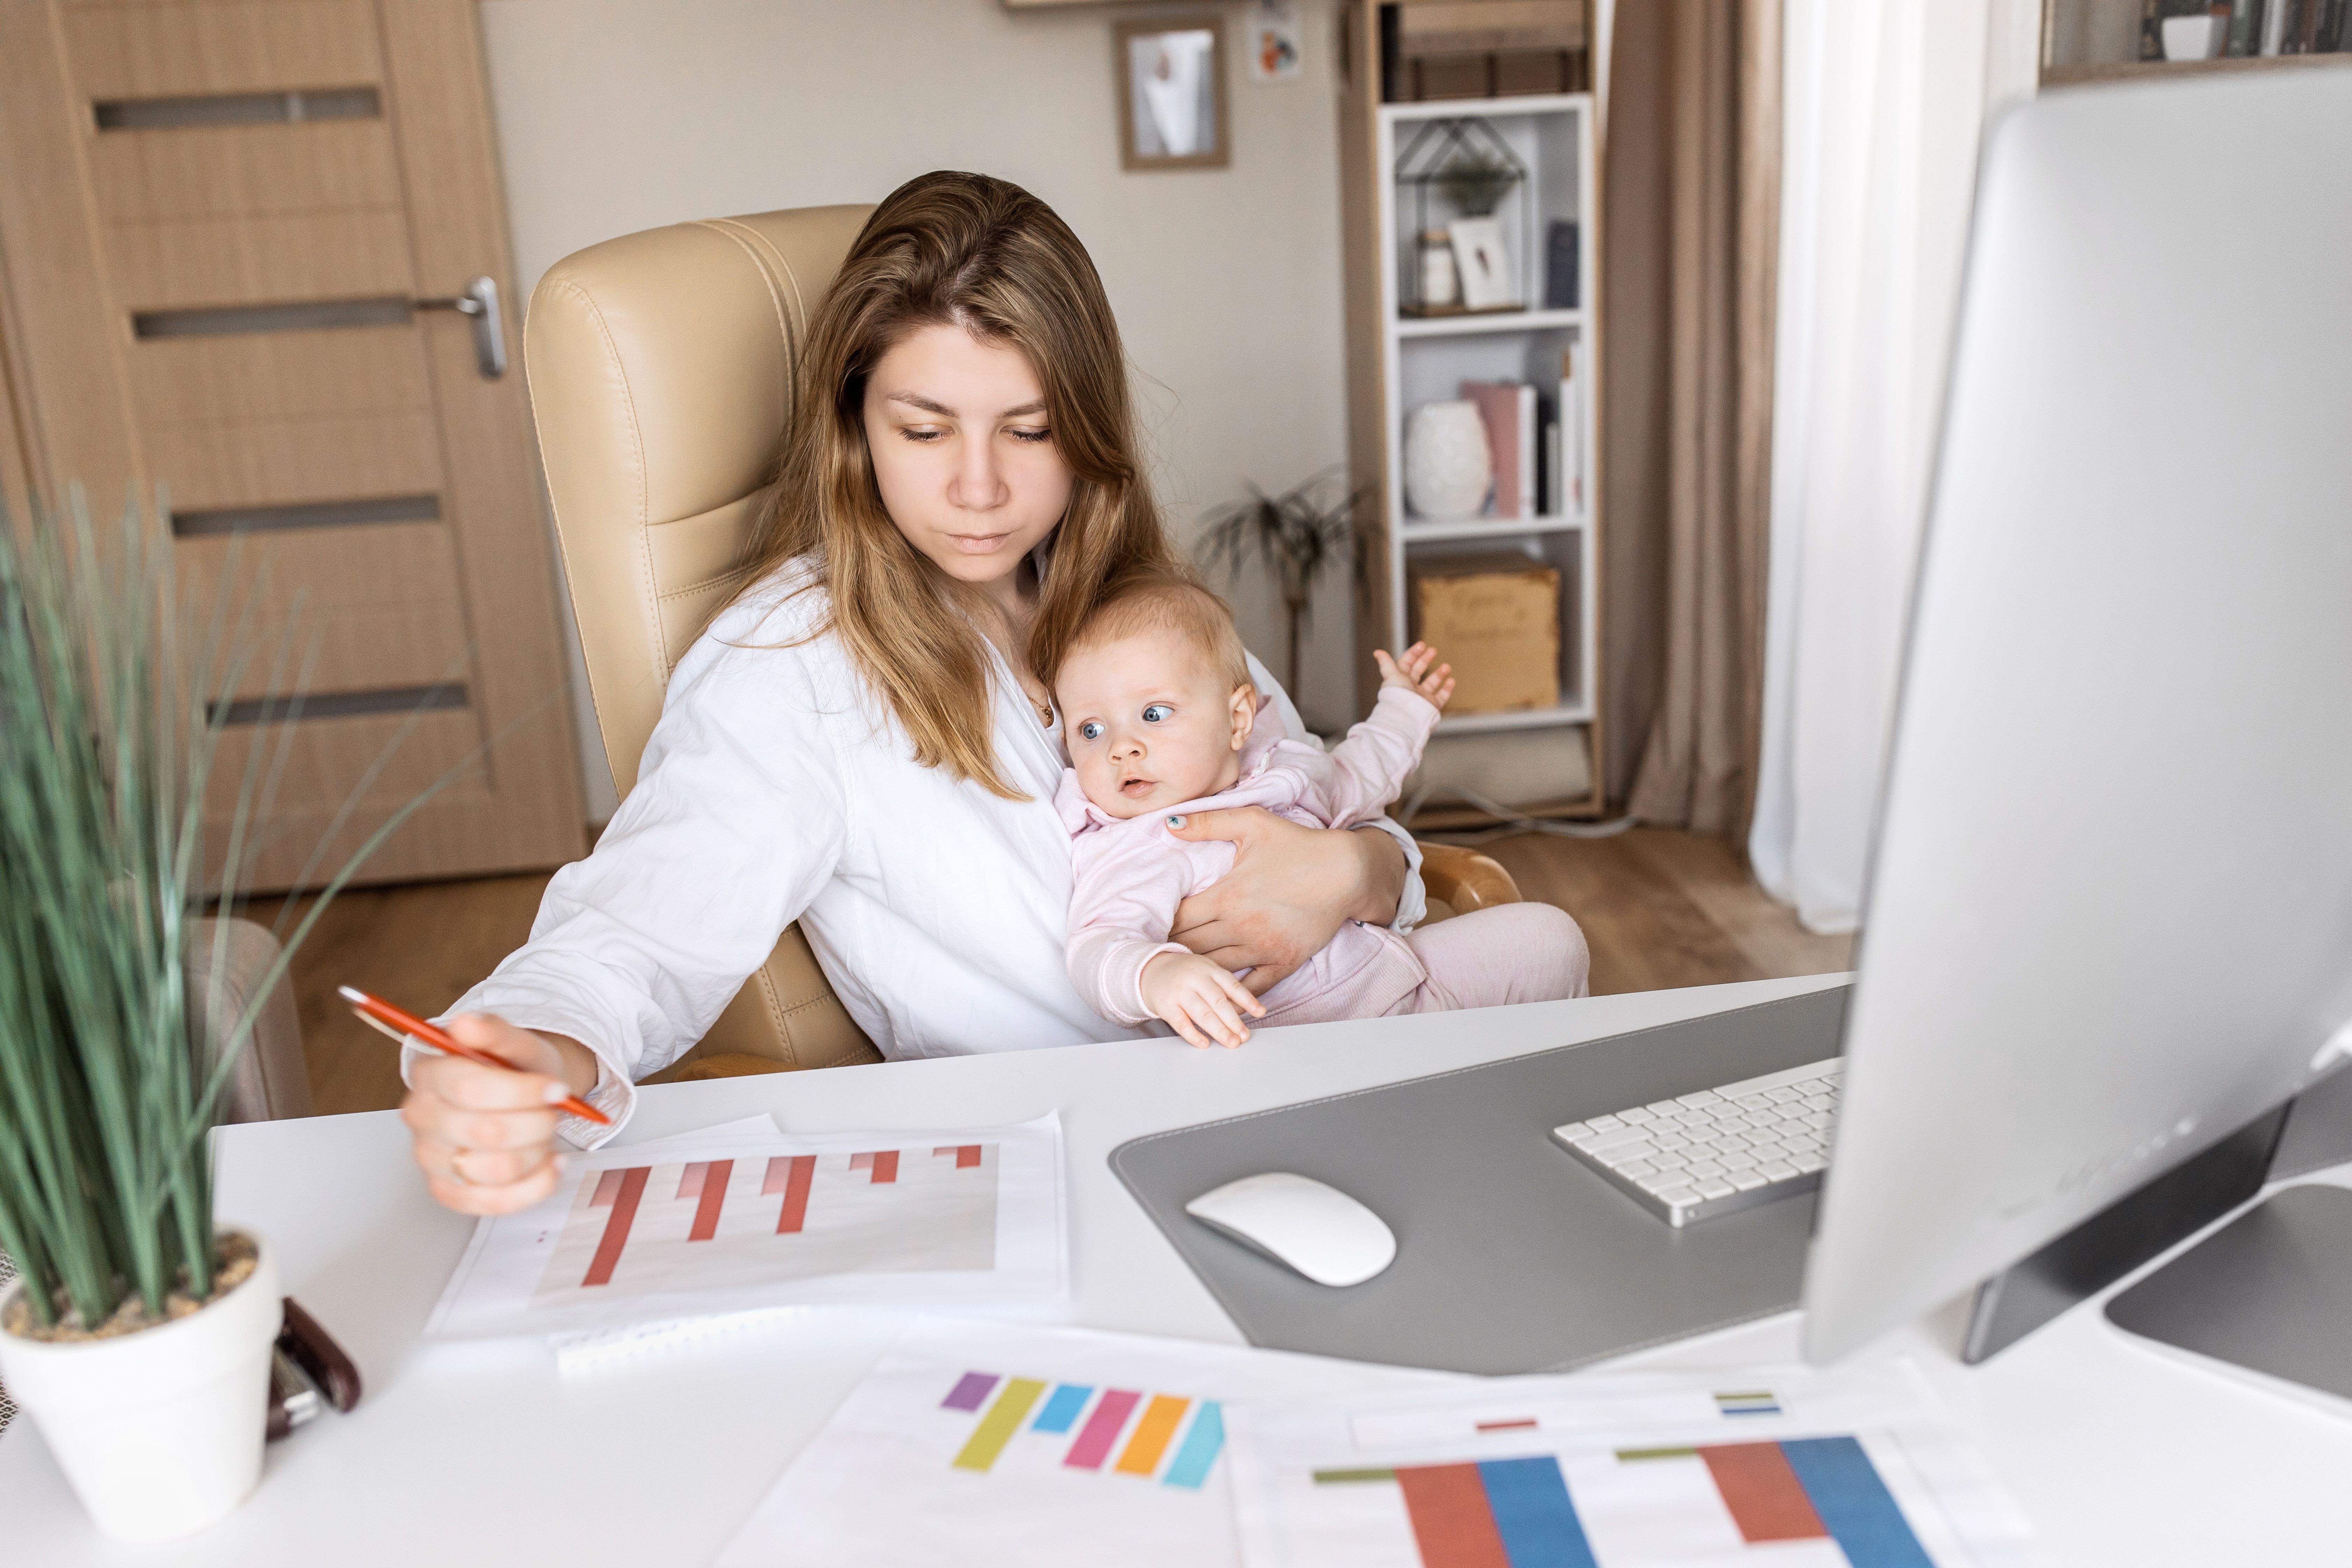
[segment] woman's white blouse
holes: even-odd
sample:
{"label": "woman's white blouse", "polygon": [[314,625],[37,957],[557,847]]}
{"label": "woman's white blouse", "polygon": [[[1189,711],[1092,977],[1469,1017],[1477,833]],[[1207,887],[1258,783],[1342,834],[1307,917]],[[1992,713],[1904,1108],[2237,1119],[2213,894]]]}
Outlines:
{"label": "woman's white blouse", "polygon": [[[633,1081],[661,1069],[697,1042],[796,919],[848,1013],[885,1056],[898,1060],[1136,1037],[1081,1002],[1066,972],[1066,944],[1072,876],[1069,839],[1052,802],[1066,763],[1058,713],[1049,730],[1001,660],[992,683],[996,754],[1008,782],[1030,798],[1013,802],[914,761],[910,741],[871,699],[840,640],[830,633],[797,642],[823,620],[826,599],[797,572],[774,579],[722,613],[676,668],[634,787],[590,854],[552,878],[527,942],[448,1010],[493,1013],[518,1026],[572,1036],[604,1063],[595,1100],[620,1125],[634,1104]],[[1399,827],[1412,868],[1396,924],[1409,930],[1423,911],[1418,852]],[[1250,668],[1291,734],[1306,733],[1289,700],[1254,658]],[[565,1130],[586,1144],[594,1130],[579,1121]]]}

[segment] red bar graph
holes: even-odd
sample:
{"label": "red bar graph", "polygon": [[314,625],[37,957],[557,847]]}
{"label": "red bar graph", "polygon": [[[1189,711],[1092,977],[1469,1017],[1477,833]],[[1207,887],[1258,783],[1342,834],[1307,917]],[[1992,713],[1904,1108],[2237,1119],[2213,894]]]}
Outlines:
{"label": "red bar graph", "polygon": [[602,1174],[592,1207],[605,1197],[605,1182],[614,1176],[620,1179],[614,1184],[611,1204],[612,1212],[583,1283],[583,1287],[608,1285],[626,1241],[650,1173],[650,1167],[635,1167]]}
{"label": "red bar graph", "polygon": [[762,1195],[783,1194],[776,1234],[794,1234],[803,1230],[817,1157],[812,1154],[772,1158],[769,1162],[762,1185]]}
{"label": "red bar graph", "polygon": [[1396,1473],[1424,1568],[1513,1568],[1475,1463],[1402,1468]]}
{"label": "red bar graph", "polygon": [[702,1173],[698,1191],[698,1204],[688,1238],[689,1242],[711,1240],[715,1236],[733,1164],[733,1161],[716,1161],[701,1166]]}
{"label": "red bar graph", "polygon": [[899,1151],[861,1152],[851,1156],[849,1169],[853,1171],[868,1171],[873,1184],[895,1184],[898,1172]]}
{"label": "red bar graph", "polygon": [[[611,1286],[640,1220],[646,1228],[635,1239],[639,1252],[652,1255],[677,1241],[722,1243],[715,1252],[692,1254],[704,1266],[748,1243],[743,1267],[756,1273],[761,1220],[740,1213],[731,1230],[724,1217],[740,1157],[604,1169],[585,1180],[553,1270],[562,1271],[562,1288]],[[774,1236],[806,1235],[822,1165],[826,1207],[815,1223],[821,1230],[832,1219],[853,1225],[867,1211],[885,1217],[933,1203],[962,1205],[993,1182],[986,1144],[938,1146],[926,1160],[924,1145],[908,1148],[760,1157],[758,1190],[763,1199],[776,1199]],[[744,1190],[735,1195],[739,1211],[751,1199],[751,1173],[747,1171]],[[891,1188],[868,1197],[855,1195],[857,1186]],[[576,1273],[583,1249],[592,1254],[584,1274]],[[795,1243],[792,1254],[804,1258],[805,1247]],[[657,1169],[662,1184],[650,1191]],[[647,1287],[625,1281],[624,1289]]]}

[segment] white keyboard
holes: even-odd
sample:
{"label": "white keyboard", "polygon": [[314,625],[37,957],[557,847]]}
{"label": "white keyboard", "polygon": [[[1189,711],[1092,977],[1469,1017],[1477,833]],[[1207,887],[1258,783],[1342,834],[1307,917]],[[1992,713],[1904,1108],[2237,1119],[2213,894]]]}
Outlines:
{"label": "white keyboard", "polygon": [[1817,1187],[1826,1164],[1840,1083],[1841,1060],[1833,1058],[1554,1128],[1550,1137],[1612,1184],[1674,1226],[1683,1226]]}

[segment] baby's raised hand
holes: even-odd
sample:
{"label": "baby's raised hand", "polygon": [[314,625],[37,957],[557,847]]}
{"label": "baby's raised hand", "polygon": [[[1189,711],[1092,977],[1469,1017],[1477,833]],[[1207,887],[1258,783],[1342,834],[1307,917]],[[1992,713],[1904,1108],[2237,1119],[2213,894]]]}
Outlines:
{"label": "baby's raised hand", "polygon": [[1450,665],[1436,664],[1437,652],[1425,643],[1417,641],[1398,658],[1393,659],[1385,651],[1376,649],[1373,656],[1380,670],[1383,687],[1400,687],[1414,691],[1442,710],[1455,689]]}
{"label": "baby's raised hand", "polygon": [[1170,1024],[1191,1045],[1205,1048],[1215,1043],[1234,1048],[1247,1041],[1250,1032],[1241,1016],[1244,1012],[1254,1017],[1264,1017],[1266,1008],[1228,971],[1212,960],[1197,954],[1163,952],[1146,963],[1140,980],[1141,997],[1152,1015]]}

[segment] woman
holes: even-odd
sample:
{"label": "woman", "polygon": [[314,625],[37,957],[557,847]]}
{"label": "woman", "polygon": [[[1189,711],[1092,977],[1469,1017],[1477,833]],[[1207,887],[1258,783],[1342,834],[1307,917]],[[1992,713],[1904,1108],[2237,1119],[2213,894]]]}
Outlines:
{"label": "woman", "polygon": [[[461,1213],[508,1213],[541,1201],[557,1182],[556,1138],[588,1146],[595,1129],[550,1108],[571,1092],[625,1121],[640,1079],[691,1047],[796,918],[853,1018],[893,1058],[1125,1038],[1077,998],[1064,963],[1070,856],[1051,800],[1065,764],[1059,721],[1040,678],[1104,588],[1129,574],[1179,571],[1136,455],[1123,353],[1102,286],[1082,246],[1049,208],[1016,186],[979,175],[935,173],[907,184],[877,208],[816,315],[774,489],[745,566],[749,584],[677,665],[634,788],[592,854],[552,879],[528,942],[453,1009],[452,1034],[530,1070],[503,1073],[411,1047],[404,1115],[435,1197]],[[1234,839],[1241,851],[1232,876],[1181,908],[1174,939],[1268,987],[1324,946],[1347,919],[1410,925],[1423,903],[1410,839],[1400,831],[1319,832],[1246,809],[1196,816],[1185,836]],[[1294,734],[1297,714],[1255,659],[1251,671]]]}

